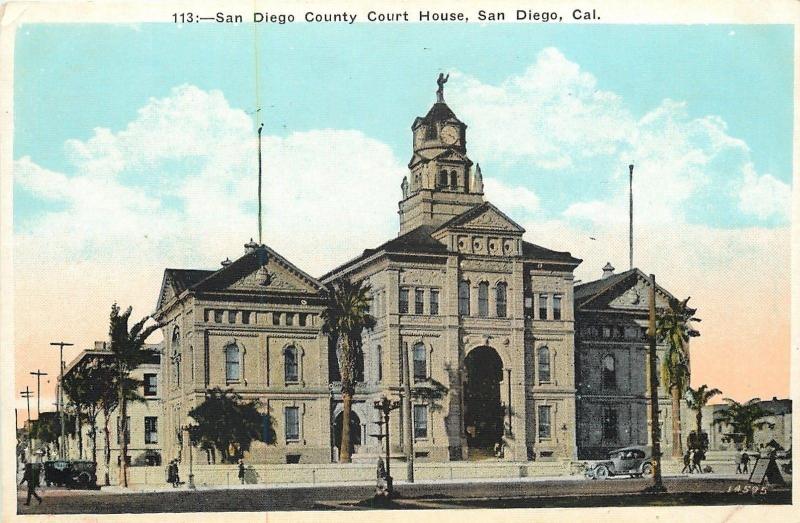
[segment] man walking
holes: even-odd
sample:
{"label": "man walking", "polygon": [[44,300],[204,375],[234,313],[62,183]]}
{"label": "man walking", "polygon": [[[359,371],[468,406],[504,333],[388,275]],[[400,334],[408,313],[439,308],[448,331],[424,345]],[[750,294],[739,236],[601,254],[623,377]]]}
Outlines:
{"label": "man walking", "polygon": [[742,473],[746,475],[749,471],[748,470],[748,466],[750,458],[750,457],[745,450],[742,454],[741,460],[742,464]]}
{"label": "man walking", "polygon": [[238,476],[242,485],[246,484],[245,483],[245,466],[243,462],[243,459],[239,459],[238,464]]}
{"label": "man walking", "polygon": [[22,480],[20,484],[27,482],[27,499],[24,505],[30,505],[31,496],[35,497],[40,505],[42,502],[42,498],[36,493],[35,489],[39,484],[39,469],[38,464],[30,463],[25,464],[25,472]]}
{"label": "man walking", "polygon": [[692,459],[693,463],[693,467],[698,473],[702,473],[702,460],[704,456],[702,449],[695,449]]}
{"label": "man walking", "polygon": [[683,456],[683,460],[684,466],[681,472],[682,474],[690,472],[691,457],[690,453],[690,449],[687,449],[684,454]]}

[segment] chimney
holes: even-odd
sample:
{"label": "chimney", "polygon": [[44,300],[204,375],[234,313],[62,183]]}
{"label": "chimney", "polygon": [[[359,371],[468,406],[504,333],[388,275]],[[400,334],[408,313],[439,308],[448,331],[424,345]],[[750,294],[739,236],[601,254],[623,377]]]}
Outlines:
{"label": "chimney", "polygon": [[107,344],[107,342],[103,341],[95,341],[94,344],[94,350],[98,351],[102,351],[106,350]]}
{"label": "chimney", "polygon": [[613,275],[614,273],[615,268],[609,263],[611,262],[607,262],[607,263],[603,268],[603,274],[602,279],[605,279]]}
{"label": "chimney", "polygon": [[221,265],[223,268],[228,266],[231,265],[232,262],[227,256],[226,259],[221,262]]}
{"label": "chimney", "polygon": [[252,238],[251,238],[249,242],[244,245],[245,249],[245,254],[249,254],[255,252],[258,246],[258,244],[254,242]]}

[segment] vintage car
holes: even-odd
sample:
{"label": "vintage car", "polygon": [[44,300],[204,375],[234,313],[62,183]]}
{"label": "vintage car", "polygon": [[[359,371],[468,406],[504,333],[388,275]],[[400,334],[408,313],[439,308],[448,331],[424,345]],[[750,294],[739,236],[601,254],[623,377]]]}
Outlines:
{"label": "vintage car", "polygon": [[96,474],[96,466],[94,462],[90,461],[79,461],[53,460],[44,462],[44,478],[47,486],[55,485],[73,488],[95,488],[97,479]]}
{"label": "vintage car", "polygon": [[647,446],[631,446],[610,451],[608,460],[593,462],[587,464],[585,474],[587,478],[596,479],[605,479],[611,476],[627,475],[631,477],[651,476],[653,472],[653,465],[651,457],[651,448]]}

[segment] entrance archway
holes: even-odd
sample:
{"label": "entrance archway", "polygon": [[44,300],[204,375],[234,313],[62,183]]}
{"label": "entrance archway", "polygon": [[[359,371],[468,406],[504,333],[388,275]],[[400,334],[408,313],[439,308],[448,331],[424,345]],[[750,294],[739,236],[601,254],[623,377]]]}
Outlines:
{"label": "entrance archway", "polygon": [[[361,432],[361,424],[359,416],[357,415],[355,411],[351,411],[350,416],[350,452],[353,453],[356,445],[362,445]],[[342,421],[343,413],[340,412],[335,419],[333,428],[334,432],[334,444],[337,449],[341,449],[342,427]]]}
{"label": "entrance archway", "polygon": [[484,449],[491,452],[495,444],[501,441],[503,433],[503,410],[501,402],[502,361],[496,350],[488,346],[481,346],[468,353],[464,361],[466,369],[466,379],[464,395],[464,420],[468,446],[473,449]]}

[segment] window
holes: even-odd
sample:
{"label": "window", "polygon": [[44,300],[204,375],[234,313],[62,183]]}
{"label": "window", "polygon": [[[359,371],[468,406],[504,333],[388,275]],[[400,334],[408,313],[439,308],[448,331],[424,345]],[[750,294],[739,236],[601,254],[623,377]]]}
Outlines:
{"label": "window", "polygon": [[285,320],[286,318],[286,325],[289,326],[293,326],[294,324],[294,314],[292,313],[286,313]]}
{"label": "window", "polygon": [[602,429],[603,433],[603,440],[616,441],[618,438],[617,409],[606,409],[603,418],[603,425]]}
{"label": "window", "polygon": [[144,396],[148,397],[151,396],[157,396],[157,374],[151,373],[145,373],[143,377],[144,385]]}
{"label": "window", "polygon": [[610,338],[611,336],[611,327],[606,325],[602,326],[602,337],[605,338]]}
{"label": "window", "polygon": [[214,322],[217,323],[222,323],[223,319],[223,312],[225,311],[219,310],[215,310],[214,313]]}
{"label": "window", "polygon": [[429,292],[429,315],[438,315],[439,311],[439,289],[431,289]]}
{"label": "window", "polygon": [[602,361],[602,377],[603,387],[607,389],[616,389],[616,383],[615,358],[609,354],[604,357]]}
{"label": "window", "polygon": [[409,296],[409,290],[401,287],[399,294],[399,300],[398,309],[400,314],[408,314]]}
{"label": "window", "polygon": [[639,338],[640,334],[639,329],[637,326],[626,326],[624,330],[624,335],[626,339],[635,339]]}
{"label": "window", "polygon": [[426,349],[423,343],[418,343],[413,348],[413,375],[415,381],[423,381],[427,379],[427,366]]}
{"label": "window", "polygon": [[284,364],[285,382],[290,383],[299,381],[298,360],[298,355],[296,347],[290,346],[285,349],[284,354]]}
{"label": "window", "polygon": [[[126,416],[125,421],[125,425],[124,430],[125,434],[125,439],[126,443],[130,444],[130,416]],[[121,418],[118,416],[116,417],[117,439],[117,444],[121,444],[121,436],[123,429],[120,425]]]}
{"label": "window", "polygon": [[300,439],[300,430],[299,407],[286,407],[284,411],[285,415],[285,437],[286,441],[296,441]]}
{"label": "window", "polygon": [[442,170],[439,174],[438,182],[438,186],[441,187],[446,187],[448,183],[448,175],[446,171]]}
{"label": "window", "polygon": [[377,381],[380,382],[382,381],[382,348],[379,344],[376,348],[376,358],[377,374],[376,372]]}
{"label": "window", "polygon": [[277,326],[278,325],[280,324],[280,314],[282,313],[277,312],[273,312],[272,315],[272,324]]}
{"label": "window", "polygon": [[547,405],[540,405],[538,408],[538,431],[539,439],[547,439],[551,438],[551,406]]}
{"label": "window", "polygon": [[413,410],[414,438],[427,438],[428,434],[428,424],[427,405],[414,405]]}
{"label": "window", "polygon": [[238,346],[232,343],[225,348],[225,364],[226,382],[238,382],[240,378],[240,352]]}
{"label": "window", "polygon": [[144,432],[145,444],[153,444],[158,443],[157,424],[157,417],[152,417],[148,416],[144,418]]}
{"label": "window", "polygon": [[550,357],[549,348],[545,346],[538,348],[538,377],[540,383],[546,383],[551,381],[551,376]]}
{"label": "window", "polygon": [[250,320],[251,312],[247,311],[243,311],[242,314],[242,323],[245,324],[250,324]]}
{"label": "window", "polygon": [[299,326],[303,326],[303,327],[307,325],[307,314],[304,314],[302,313],[298,315],[298,320]]}
{"label": "window", "polygon": [[562,299],[561,296],[555,295],[557,296],[553,296],[553,320],[561,320],[561,303]]}
{"label": "window", "polygon": [[459,284],[458,294],[459,306],[459,315],[470,315],[470,281],[461,281]]}
{"label": "window", "polygon": [[499,282],[496,287],[496,313],[497,317],[501,318],[505,318],[507,314],[507,284],[504,282]]}
{"label": "window", "polygon": [[539,315],[538,319],[543,320],[547,320],[547,314],[548,304],[547,306],[548,298],[548,294],[539,294]]}
{"label": "window", "polygon": [[480,282],[478,286],[478,315],[481,317],[488,317],[488,290],[489,286],[487,282]]}
{"label": "window", "polygon": [[423,314],[424,302],[424,291],[421,289],[415,289],[415,305],[414,312],[419,315]]}
{"label": "window", "polygon": [[456,171],[451,171],[450,176],[450,185],[451,189],[456,189],[458,185],[458,176]]}
{"label": "window", "polygon": [[228,311],[228,323],[232,324],[236,323],[237,312],[235,311]]}

